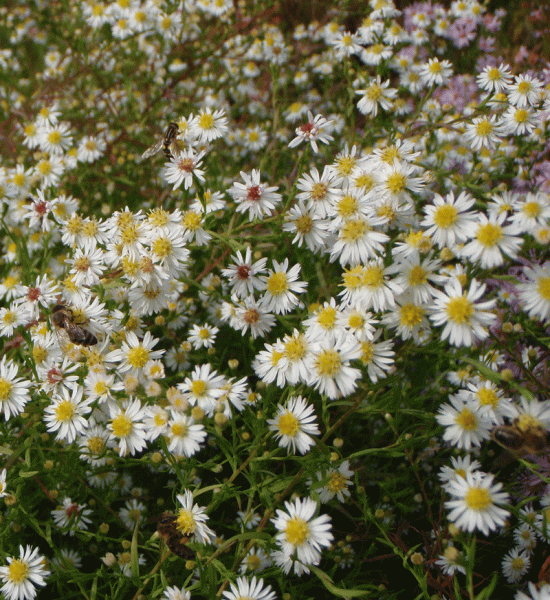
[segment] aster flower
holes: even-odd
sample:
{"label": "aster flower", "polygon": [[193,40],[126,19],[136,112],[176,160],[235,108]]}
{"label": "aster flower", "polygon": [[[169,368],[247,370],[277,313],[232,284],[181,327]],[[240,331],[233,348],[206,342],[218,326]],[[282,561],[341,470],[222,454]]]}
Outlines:
{"label": "aster flower", "polygon": [[236,584],[230,583],[230,590],[224,590],[222,597],[228,600],[242,600],[246,598],[248,600],[276,600],[276,594],[269,585],[264,587],[264,583],[262,579],[255,580],[256,578],[249,579],[242,577],[237,577]]}
{"label": "aster flower", "polygon": [[315,488],[319,495],[319,498],[322,503],[326,503],[336,497],[343,504],[350,495],[349,486],[353,484],[352,478],[354,477],[354,472],[349,469],[349,461],[345,460],[340,464],[338,468],[330,468],[325,472],[317,472],[317,482],[326,482],[320,487],[314,484],[312,480],[308,480],[308,485]]}
{"label": "aster flower", "polygon": [[275,436],[279,441],[279,445],[294,453],[297,451],[301,454],[306,454],[314,442],[312,435],[318,435],[320,431],[315,421],[315,413],[313,405],[308,405],[305,399],[300,396],[296,396],[289,399],[285,408],[278,403],[278,411],[275,418],[268,420],[269,429],[275,432]]}
{"label": "aster flower", "polygon": [[55,525],[60,528],[65,529],[64,533],[68,533],[72,537],[76,531],[83,531],[87,530],[89,525],[92,521],[88,518],[92,512],[90,508],[85,508],[85,504],[74,503],[70,497],[64,497],[62,506],[51,511]]}
{"label": "aster flower", "polygon": [[106,427],[111,431],[110,440],[116,442],[119,448],[119,456],[125,456],[128,454],[133,455],[146,447],[147,433],[143,421],[145,414],[145,410],[138,399],[133,399],[129,398],[123,402],[120,407],[114,404],[109,405],[110,420]]}
{"label": "aster flower", "polygon": [[11,417],[19,414],[24,411],[25,406],[30,399],[29,389],[32,385],[30,381],[27,381],[20,377],[16,377],[18,372],[18,366],[12,361],[7,359],[5,354],[0,363],[0,412],[4,412],[4,418],[8,421]]}
{"label": "aster flower", "polygon": [[524,274],[527,278],[527,282],[518,284],[517,287],[520,292],[520,298],[529,316],[545,321],[550,320],[550,262],[547,262],[542,265],[536,265],[524,268]]}
{"label": "aster flower", "polygon": [[283,570],[288,573],[294,561],[296,562],[295,569],[297,573],[304,572],[308,573],[307,565],[317,565],[320,561],[322,548],[329,546],[333,538],[331,531],[330,516],[324,515],[313,518],[318,504],[309,498],[302,499],[298,498],[292,502],[285,502],[285,511],[278,509],[272,523],[278,531],[276,540],[281,549],[282,556],[278,556],[278,562],[283,566]]}
{"label": "aster flower", "polygon": [[200,143],[206,143],[223,136],[228,130],[228,120],[223,110],[219,109],[213,112],[211,108],[205,108],[200,111],[196,117],[190,117],[189,122],[190,129],[196,132]]}
{"label": "aster flower", "polygon": [[149,360],[159,359],[163,354],[165,350],[153,350],[153,348],[159,341],[151,335],[148,330],[141,341],[134,332],[129,331],[126,336],[126,341],[122,343],[121,348],[108,353],[104,359],[108,362],[114,362],[119,363],[118,371],[122,374],[129,372],[142,378],[144,369]]}
{"label": "aster flower", "polygon": [[265,289],[265,285],[258,276],[265,272],[265,266],[267,262],[267,258],[262,258],[252,264],[252,253],[250,247],[247,247],[244,259],[240,250],[232,258],[234,264],[226,268],[222,269],[222,275],[228,279],[228,283],[232,287],[231,292],[241,299],[253,294],[257,290],[261,290]]}
{"label": "aster flower", "polygon": [[185,456],[187,459],[197,453],[205,439],[207,434],[202,424],[196,424],[193,418],[173,410],[170,410],[170,418],[166,426],[164,434],[167,439],[168,445],[168,450],[176,456]]}
{"label": "aster flower", "polygon": [[297,264],[289,269],[288,266],[289,262],[286,257],[282,263],[273,260],[273,267],[268,274],[259,277],[265,286],[263,301],[266,310],[278,314],[286,314],[296,307],[300,302],[299,298],[296,294],[304,292],[307,287],[307,282],[298,281],[301,265]]}
{"label": "aster flower", "polygon": [[473,446],[481,446],[484,440],[489,439],[494,425],[484,408],[480,407],[479,403],[473,399],[457,394],[450,397],[451,404],[446,404],[441,406],[436,417],[439,424],[446,427],[443,438],[454,446],[468,450]]}
{"label": "aster flower", "polygon": [[229,193],[237,203],[236,211],[243,213],[248,211],[250,222],[255,218],[261,219],[265,216],[268,216],[282,198],[281,194],[276,193],[277,187],[269,187],[260,182],[260,171],[253,169],[251,175],[241,171],[241,176],[245,183],[234,182],[233,186],[229,189]]}
{"label": "aster flower", "polygon": [[38,548],[33,548],[28,545],[26,547],[19,545],[19,558],[9,556],[6,558],[8,565],[0,567],[0,574],[3,584],[0,590],[7,600],[32,600],[36,597],[37,591],[37,587],[47,585],[45,580],[51,573],[44,568],[46,558],[38,553]]}
{"label": "aster flower", "polygon": [[82,400],[83,390],[80,386],[72,389],[72,392],[65,387],[60,390],[60,395],[54,397],[53,401],[44,411],[44,419],[48,431],[51,432],[57,431],[56,439],[62,439],[70,443],[74,441],[76,437],[84,432],[87,427],[88,423],[84,416],[92,411],[89,405],[94,399]]}
{"label": "aster flower", "polygon": [[382,81],[380,75],[377,75],[376,79],[367,84],[367,88],[355,90],[357,94],[362,94],[363,96],[359,101],[357,105],[358,110],[363,114],[375,117],[378,113],[379,107],[385,110],[390,110],[393,104],[393,100],[397,95],[397,89],[389,88],[390,80]]}
{"label": "aster flower", "polygon": [[452,74],[452,64],[447,60],[440,61],[437,57],[428,59],[427,64],[424,64],[420,69],[419,74],[425,85],[429,86],[442,85],[448,81]]}
{"label": "aster flower", "polygon": [[225,377],[212,370],[211,364],[207,363],[203,365],[197,365],[190,377],[187,377],[183,383],[178,384],[178,389],[183,393],[185,398],[192,406],[196,405],[204,411],[207,416],[212,416],[217,405],[217,400],[226,392],[223,388],[225,381]]}
{"label": "aster flower", "polygon": [[350,366],[350,360],[361,358],[361,347],[358,341],[350,334],[341,330],[335,334],[333,338],[325,338],[321,341],[313,342],[311,346],[311,352],[307,359],[310,375],[310,380],[315,388],[330,399],[335,399],[348,396],[357,388],[357,382],[361,376],[361,372],[357,369]]}
{"label": "aster flower", "polygon": [[183,535],[190,536],[192,535],[199,543],[204,544],[212,543],[215,538],[215,534],[206,524],[208,517],[205,512],[205,509],[194,503],[192,491],[186,490],[184,494],[177,495],[177,499],[182,506],[176,513],[177,528]]}
{"label": "aster flower", "polygon": [[509,494],[501,491],[502,483],[493,484],[494,475],[478,471],[473,473],[468,473],[465,478],[459,478],[449,483],[448,491],[450,495],[454,496],[453,500],[445,502],[445,507],[451,511],[447,518],[460,528],[469,532],[480,530],[486,535],[492,530],[504,525],[511,512],[497,505],[509,503]]}
{"label": "aster flower", "polygon": [[476,340],[483,340],[489,335],[487,327],[495,321],[496,315],[489,311],[497,304],[495,299],[482,302],[476,302],[484,296],[486,286],[473,279],[468,290],[464,292],[460,281],[452,276],[446,284],[443,292],[435,289],[433,309],[430,319],[438,326],[445,325],[440,338],[448,339],[453,346],[472,346]]}
{"label": "aster flower", "polygon": [[193,184],[193,176],[203,184],[205,180],[204,175],[204,170],[200,169],[205,151],[196,152],[191,146],[176,153],[170,161],[164,173],[164,177],[167,182],[173,184],[173,190],[175,190],[183,184],[186,190],[190,188]]}
{"label": "aster flower", "polygon": [[305,124],[300,126],[295,130],[296,136],[289,144],[290,148],[296,147],[303,141],[310,143],[312,148],[316,154],[319,150],[317,142],[327,144],[334,139],[327,131],[333,122],[326,119],[326,118],[319,114],[314,117],[311,111],[308,111],[308,122]]}

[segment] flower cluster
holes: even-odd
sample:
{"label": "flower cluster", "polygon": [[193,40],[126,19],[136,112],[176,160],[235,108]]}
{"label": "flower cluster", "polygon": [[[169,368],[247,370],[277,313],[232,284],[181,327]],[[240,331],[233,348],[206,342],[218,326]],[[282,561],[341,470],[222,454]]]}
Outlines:
{"label": "flower cluster", "polygon": [[[33,599],[52,571],[72,592],[84,545],[91,545],[106,576],[98,595],[108,596],[118,577],[139,581],[145,568],[163,577],[145,577],[143,595],[189,600],[191,584],[202,595],[273,600],[277,594],[258,574],[318,575],[325,559],[342,568],[352,567],[340,587],[351,590],[396,579],[368,568],[391,547],[405,567],[421,559],[411,525],[422,512],[434,537],[424,545],[437,576],[427,572],[422,591],[452,597],[466,573],[477,585],[489,579],[481,558],[474,568],[473,535],[480,533],[502,550],[502,575],[510,583],[520,582],[539,561],[537,541],[548,542],[547,435],[550,425],[548,336],[550,320],[550,71],[522,48],[512,66],[504,63],[498,39],[505,12],[488,13],[478,0],[453,1],[449,8],[423,1],[399,11],[392,0],[368,0],[360,17],[329,1],[315,22],[305,24],[279,6],[226,0],[15,2],[0,11],[0,27],[8,47],[0,51],[0,68],[10,83],[0,89],[0,109],[11,130],[2,139],[0,177],[0,415],[1,451],[6,457],[0,476],[3,595],[11,600]],[[170,529],[158,532],[189,573],[183,587],[166,586],[174,560],[159,555],[158,536],[152,535],[156,498],[170,509]],[[498,468],[506,462],[518,470],[518,488],[504,487]],[[539,473],[519,471],[524,457],[537,464]],[[343,517],[342,527],[317,509],[321,506]],[[471,52],[467,73],[457,49]],[[514,517],[520,522],[509,535],[503,526]],[[318,578],[330,590],[336,585],[326,574]],[[490,464],[500,445],[508,452]],[[545,593],[530,585],[533,599]]]}

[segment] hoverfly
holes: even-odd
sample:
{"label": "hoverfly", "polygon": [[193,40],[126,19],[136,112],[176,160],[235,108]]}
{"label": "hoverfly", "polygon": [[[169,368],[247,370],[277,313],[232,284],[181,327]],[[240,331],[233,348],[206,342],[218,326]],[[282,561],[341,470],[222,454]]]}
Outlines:
{"label": "hoverfly", "polygon": [[87,347],[97,344],[98,340],[93,334],[81,325],[74,322],[74,315],[72,310],[62,303],[58,303],[52,308],[51,321],[59,333],[63,332],[73,344]]}
{"label": "hoverfly", "polygon": [[189,538],[177,529],[177,516],[167,512],[160,516],[157,530],[160,537],[162,537],[166,545],[171,552],[183,558],[190,559],[194,558],[194,553],[187,545]]}
{"label": "hoverfly", "polygon": [[165,131],[163,137],[159,140],[143,153],[142,158],[148,158],[156,154],[162,149],[167,160],[171,160],[173,156],[172,152],[177,153],[179,150],[177,143],[179,132],[179,128],[178,124],[174,122],[170,122]]}

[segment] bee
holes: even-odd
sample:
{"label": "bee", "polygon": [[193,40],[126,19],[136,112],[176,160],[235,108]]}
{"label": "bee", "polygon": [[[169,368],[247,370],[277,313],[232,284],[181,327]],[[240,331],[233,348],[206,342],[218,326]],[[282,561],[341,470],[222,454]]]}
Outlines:
{"label": "bee", "polygon": [[539,421],[526,414],[513,420],[512,425],[503,425],[495,427],[492,433],[493,440],[508,450],[520,456],[531,454],[541,454],[550,451],[550,431],[545,429]]}
{"label": "bee", "polygon": [[177,141],[179,133],[179,128],[178,124],[174,122],[170,122],[165,131],[163,137],[159,140],[143,153],[142,158],[148,158],[156,154],[162,149],[167,160],[171,160],[173,156],[172,152],[177,153],[179,152]]}
{"label": "bee", "polygon": [[59,333],[63,332],[73,344],[87,347],[97,344],[98,340],[93,334],[81,325],[74,322],[74,315],[72,310],[62,303],[58,303],[52,308],[51,321]]}
{"label": "bee", "polygon": [[169,550],[178,556],[189,560],[193,558],[193,552],[187,545],[189,538],[177,529],[177,517],[170,513],[164,513],[160,517],[157,530],[159,535],[164,541]]}

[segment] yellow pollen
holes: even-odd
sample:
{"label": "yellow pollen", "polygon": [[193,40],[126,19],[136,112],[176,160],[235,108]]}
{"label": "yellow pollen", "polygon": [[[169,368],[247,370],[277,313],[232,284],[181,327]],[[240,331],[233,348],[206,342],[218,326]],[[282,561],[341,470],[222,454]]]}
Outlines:
{"label": "yellow pollen", "polygon": [[276,296],[280,295],[284,293],[288,290],[288,286],[286,273],[282,272],[277,272],[268,277],[267,284],[267,289],[271,295]]}
{"label": "yellow pollen", "polygon": [[124,414],[120,414],[113,418],[111,425],[114,435],[120,438],[128,437],[133,428],[133,424],[130,418]]}
{"label": "yellow pollen", "polygon": [[196,522],[192,513],[190,510],[180,509],[177,519],[177,529],[181,531],[184,535],[189,535],[195,532],[196,528]]}
{"label": "yellow pollen", "polygon": [[455,224],[457,220],[458,212],[457,207],[450,205],[441,205],[443,206],[438,206],[434,214],[434,222],[438,227],[443,228],[447,228]]}
{"label": "yellow pollen", "polygon": [[361,342],[361,356],[360,358],[363,364],[367,365],[371,363],[373,359],[374,355],[374,348],[372,343],[368,341]]}
{"label": "yellow pollen", "polygon": [[188,427],[184,425],[179,423],[174,423],[171,428],[171,432],[174,437],[183,437],[187,435],[188,431]]}
{"label": "yellow pollen", "polygon": [[489,388],[481,388],[477,393],[478,400],[480,405],[487,406],[487,405],[496,408],[499,402],[499,399],[495,391]]}
{"label": "yellow pollen", "polygon": [[296,516],[288,520],[285,531],[287,542],[295,546],[301,546],[308,540],[310,533],[308,523],[303,519]]}
{"label": "yellow pollen", "polygon": [[412,328],[421,323],[424,314],[424,310],[420,307],[413,304],[406,304],[401,307],[400,312],[400,321],[402,325],[407,327]]}
{"label": "yellow pollen", "polygon": [[338,169],[341,174],[346,176],[350,175],[352,171],[356,164],[356,160],[350,156],[344,156],[337,161]]}
{"label": "yellow pollen", "polygon": [[292,362],[299,360],[305,356],[307,351],[307,344],[302,336],[293,336],[289,341],[285,343],[284,350],[284,355]]}
{"label": "yellow pollen", "polygon": [[149,351],[142,346],[138,346],[127,351],[127,359],[133,368],[137,368],[139,369],[143,368],[149,359]]}
{"label": "yellow pollen", "polygon": [[541,206],[536,202],[530,201],[532,202],[526,202],[522,207],[522,212],[526,214],[529,217],[533,218],[537,218],[540,214],[541,210]]}
{"label": "yellow pollen", "polygon": [[184,216],[182,221],[184,226],[185,227],[190,230],[193,231],[199,228],[201,224],[202,220],[202,216],[194,211],[190,210],[185,212]]}
{"label": "yellow pollen", "polygon": [[479,243],[488,248],[492,247],[496,245],[501,241],[503,237],[502,228],[498,225],[490,223],[485,224],[480,226],[477,231],[476,236]]}
{"label": "yellow pollen", "polygon": [[357,200],[354,196],[347,194],[341,198],[338,202],[337,208],[338,212],[342,217],[346,218],[356,213],[358,209],[358,205]]}
{"label": "yellow pollen", "polygon": [[51,161],[47,160],[42,160],[38,165],[38,169],[42,175],[46,175],[50,173],[52,170],[52,166]]}
{"label": "yellow pollen", "polygon": [[48,137],[48,140],[51,144],[56,145],[61,141],[62,137],[61,133],[59,131],[55,130],[49,133],[47,137]]}
{"label": "yellow pollen", "polygon": [[313,184],[311,190],[310,195],[311,199],[316,200],[314,201],[319,201],[325,198],[328,189],[326,184],[318,182]]}
{"label": "yellow pollen", "polygon": [[95,436],[88,439],[87,442],[87,446],[91,453],[95,455],[99,455],[103,451],[105,444],[103,439],[99,436]]}
{"label": "yellow pollen", "polygon": [[362,283],[366,286],[373,288],[377,288],[383,286],[384,278],[383,269],[380,265],[377,264],[364,268],[362,279]]}
{"label": "yellow pollen", "polygon": [[403,174],[398,172],[393,172],[387,179],[386,184],[386,188],[394,195],[398,195],[405,189],[407,180]]}
{"label": "yellow pollen", "polygon": [[12,386],[11,382],[6,380],[7,379],[2,378],[1,380],[0,378],[0,401],[4,401],[10,397]]}
{"label": "yellow pollen", "polygon": [[205,394],[207,388],[206,383],[202,380],[196,380],[192,382],[191,387],[191,392],[196,396],[201,396]]}
{"label": "yellow pollen", "polygon": [[425,269],[418,265],[415,265],[411,270],[409,275],[408,282],[411,286],[416,286],[423,285],[427,283],[427,273]]}
{"label": "yellow pollen", "polygon": [[56,417],[60,422],[64,422],[69,421],[73,418],[75,412],[73,404],[70,402],[65,400],[60,402],[55,411]]}
{"label": "yellow pollen", "polygon": [[204,130],[207,130],[212,128],[214,124],[214,118],[212,114],[207,113],[203,113],[200,117],[198,121],[199,127]]}
{"label": "yellow pollen", "polygon": [[84,256],[82,256],[75,260],[73,267],[78,271],[84,272],[89,270],[90,266],[90,262],[88,258]]}
{"label": "yellow pollen", "polygon": [[382,95],[382,88],[377,84],[373,84],[367,89],[366,93],[366,97],[370,100],[373,101],[377,101]]}
{"label": "yellow pollen", "polygon": [[474,414],[467,408],[463,408],[460,414],[456,418],[456,424],[460,426],[463,430],[472,430],[476,429],[477,425],[477,420]]}
{"label": "yellow pollen", "polygon": [[475,128],[478,136],[483,137],[487,137],[494,129],[493,125],[490,121],[486,119],[482,119],[479,123],[477,123]]}
{"label": "yellow pollen", "polygon": [[8,568],[9,574],[7,579],[13,584],[21,584],[28,579],[29,567],[27,563],[19,559],[14,559],[10,564]]}
{"label": "yellow pollen", "polygon": [[464,498],[465,503],[471,510],[480,511],[487,509],[491,505],[492,501],[491,496],[489,492],[486,488],[474,488],[469,489]]}
{"label": "yellow pollen", "polygon": [[518,92],[522,94],[526,94],[531,88],[531,83],[528,81],[521,81],[518,86]]}
{"label": "yellow pollen", "polygon": [[334,327],[336,320],[336,310],[332,307],[329,306],[320,310],[318,316],[318,323],[326,329],[330,329]]}
{"label": "yellow pollen", "polygon": [[329,491],[336,493],[344,489],[345,489],[347,480],[342,474],[338,472],[334,472],[326,486]]}
{"label": "yellow pollen", "polygon": [[295,222],[296,228],[299,233],[306,234],[312,230],[313,226],[313,219],[308,215],[303,215],[296,219]]}
{"label": "yellow pollen", "polygon": [[172,254],[172,243],[169,238],[164,237],[160,237],[155,240],[152,246],[152,249],[155,254],[161,258],[165,258]]}
{"label": "yellow pollen", "polygon": [[359,239],[370,229],[367,223],[362,219],[351,219],[345,222],[340,232],[341,238],[349,242]]}
{"label": "yellow pollen", "polygon": [[449,300],[446,311],[450,320],[460,324],[470,323],[471,318],[474,312],[474,308],[472,304],[465,295],[458,297],[454,297]]}
{"label": "yellow pollen", "polygon": [[316,358],[316,366],[319,374],[323,376],[334,377],[339,371],[341,367],[341,361],[339,353],[335,350],[331,349],[327,349],[321,351]]}
{"label": "yellow pollen", "polygon": [[279,417],[277,425],[280,433],[290,437],[294,437],[299,430],[299,420],[291,412],[287,411],[287,412]]}
{"label": "yellow pollen", "polygon": [[537,285],[537,290],[541,297],[546,301],[550,301],[550,277],[539,277]]}

